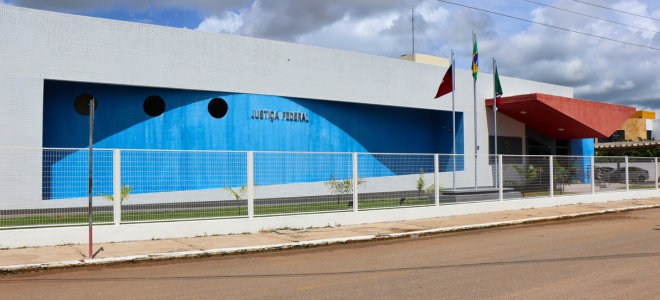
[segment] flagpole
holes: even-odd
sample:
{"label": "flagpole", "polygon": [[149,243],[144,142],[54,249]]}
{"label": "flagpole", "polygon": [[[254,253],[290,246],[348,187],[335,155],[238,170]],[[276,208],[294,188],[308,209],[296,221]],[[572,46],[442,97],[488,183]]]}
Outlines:
{"label": "flagpole", "polygon": [[[476,92],[477,88],[476,81],[477,83],[477,78],[473,76],[474,78],[474,134],[474,138],[475,142],[474,146],[475,152],[475,189],[478,189],[478,161],[477,163],[478,158],[477,153],[478,155],[478,140],[477,131],[478,133],[477,126],[477,97]],[[473,36],[473,48],[476,41],[476,35],[473,30],[472,34]],[[473,58],[473,64],[474,62],[474,56]]]}
{"label": "flagpole", "polygon": [[456,138],[455,117],[455,81],[456,83],[455,70],[456,68],[452,67],[455,65],[454,57],[454,53],[452,49],[451,53],[452,79],[452,130],[453,144],[452,148],[453,160],[453,190],[457,189],[456,188]]}
{"label": "flagpole", "polygon": [[[496,156],[496,170],[499,170],[497,155],[498,154],[497,147],[497,96],[496,79],[497,81],[496,74],[496,61],[493,57],[493,78],[494,96],[493,100],[494,120],[494,152]],[[499,189],[499,171],[496,171],[496,176],[495,187]]]}

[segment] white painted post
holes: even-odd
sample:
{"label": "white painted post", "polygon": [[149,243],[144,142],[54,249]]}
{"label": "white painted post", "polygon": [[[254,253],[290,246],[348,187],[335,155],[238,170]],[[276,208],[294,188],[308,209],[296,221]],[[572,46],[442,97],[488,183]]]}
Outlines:
{"label": "white painted post", "polygon": [[357,153],[353,153],[353,203],[353,211],[356,212],[358,211],[358,155]]}
{"label": "white painted post", "polygon": [[628,171],[629,163],[628,156],[625,156],[625,175],[626,192],[629,192],[629,169]]}
{"label": "white painted post", "polygon": [[113,151],[113,219],[115,225],[120,225],[121,221],[121,159],[121,150],[115,148]]}
{"label": "white painted post", "polygon": [[657,157],[654,158],[655,172],[654,176],[655,184],[655,189],[658,190],[658,161]]}
{"label": "white painted post", "polygon": [[553,158],[555,158],[551,155],[550,154],[549,159],[550,183],[550,196],[551,198],[554,197],[554,165]]}
{"label": "white painted post", "polygon": [[498,171],[499,177],[498,175],[499,187],[499,200],[502,201],[503,201],[503,162],[502,155],[498,155]]}
{"label": "white painted post", "polygon": [[434,158],[434,171],[435,169],[434,176],[434,194],[435,206],[439,206],[439,155],[435,153]]}
{"label": "white painted post", "polygon": [[248,151],[247,154],[247,196],[248,214],[248,218],[254,218],[254,162],[253,157],[254,151]]}
{"label": "white painted post", "polygon": [[594,194],[595,194],[595,159],[593,156],[590,158],[591,162],[591,193]]}

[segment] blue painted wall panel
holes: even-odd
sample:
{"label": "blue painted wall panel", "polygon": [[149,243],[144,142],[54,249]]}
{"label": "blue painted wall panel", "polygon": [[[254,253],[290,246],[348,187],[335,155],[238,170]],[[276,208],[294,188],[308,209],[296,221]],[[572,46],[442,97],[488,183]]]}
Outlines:
{"label": "blue painted wall panel", "polygon": [[[575,139],[571,141],[571,156],[594,156],[595,151],[594,148],[594,139]],[[578,174],[582,176],[577,179],[582,182],[589,183],[591,182],[590,172],[592,172],[591,162],[591,158],[578,158],[577,165],[579,169]]]}
{"label": "blue painted wall panel", "polygon": [[[100,148],[182,150],[340,152],[419,153],[451,153],[451,112],[291,98],[272,96],[110,85],[46,80],[44,88],[44,125],[43,146],[57,148],[85,148],[88,142],[88,116],[81,116],[73,109],[73,101],[79,94],[90,93],[97,99],[98,105],[95,115],[94,146]],[[244,154],[187,154],[168,152],[125,152],[122,163],[123,182],[134,187],[133,193],[146,193],[242,186],[246,181]],[[344,168],[346,157],[335,158],[339,167],[327,167],[327,158],[312,162],[301,163],[298,157],[281,157],[256,154],[255,159],[255,181],[261,185],[321,181],[328,181],[330,174],[347,178],[351,176]],[[73,195],[64,191],[67,178],[48,175],[71,167],[77,159],[66,156],[44,165],[44,177],[53,178],[44,189],[44,199],[63,198],[56,195]],[[360,176],[366,177],[420,173],[415,163],[404,169],[384,157],[367,155],[362,159],[366,165],[378,165]],[[158,117],[150,117],[143,111],[143,100],[152,95],[163,97],[166,104],[166,111]],[[215,119],[208,112],[208,104],[214,97],[222,97],[230,108],[225,118]],[[463,153],[463,115],[458,111],[456,121],[457,153]],[[255,119],[251,117],[254,110],[277,110],[279,119]],[[309,121],[285,121],[283,112],[305,112]],[[452,160],[441,159],[441,171],[452,171]],[[221,167],[239,170],[229,174],[216,174]],[[463,170],[463,158],[457,159],[457,170]],[[432,173],[432,164],[425,163],[420,165]],[[280,176],[276,178],[267,172],[277,172]],[[207,165],[208,161],[215,162],[215,166]],[[294,168],[286,167],[298,163]]]}

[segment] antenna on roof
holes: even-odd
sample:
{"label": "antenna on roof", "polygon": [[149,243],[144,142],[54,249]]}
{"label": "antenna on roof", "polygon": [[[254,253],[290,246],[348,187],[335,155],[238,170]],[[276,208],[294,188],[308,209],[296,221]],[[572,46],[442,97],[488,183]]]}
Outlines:
{"label": "antenna on roof", "polygon": [[411,22],[412,28],[412,53],[414,56],[415,52],[415,46],[414,25],[414,5],[412,5],[412,12],[411,16],[412,16]]}

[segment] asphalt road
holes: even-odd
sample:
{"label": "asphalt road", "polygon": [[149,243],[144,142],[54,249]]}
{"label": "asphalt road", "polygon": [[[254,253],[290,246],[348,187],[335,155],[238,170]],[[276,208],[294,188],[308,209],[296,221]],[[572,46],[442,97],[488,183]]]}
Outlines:
{"label": "asphalt road", "polygon": [[595,299],[660,299],[660,208],[562,221],[397,240],[260,254],[184,260],[179,261],[78,269],[6,276],[0,277],[0,299],[221,299],[225,298],[312,299],[363,298],[392,299]]}

